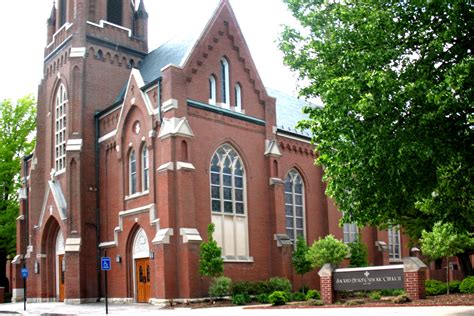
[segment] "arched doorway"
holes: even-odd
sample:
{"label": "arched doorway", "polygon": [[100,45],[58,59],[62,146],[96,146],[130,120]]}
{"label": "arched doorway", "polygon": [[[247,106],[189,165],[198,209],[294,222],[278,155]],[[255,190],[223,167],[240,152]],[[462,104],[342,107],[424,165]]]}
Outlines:
{"label": "arched doorway", "polygon": [[134,289],[134,293],[136,302],[143,303],[147,303],[150,298],[150,284],[151,280],[150,275],[150,253],[148,240],[145,232],[141,227],[136,233],[133,243],[132,251],[133,267]]}
{"label": "arched doorway", "polygon": [[58,301],[63,302],[65,294],[64,288],[65,272],[65,262],[64,257],[65,251],[64,242],[64,238],[63,234],[60,229],[57,234],[55,246],[55,251],[56,257],[55,255],[56,277],[56,289],[57,297]]}

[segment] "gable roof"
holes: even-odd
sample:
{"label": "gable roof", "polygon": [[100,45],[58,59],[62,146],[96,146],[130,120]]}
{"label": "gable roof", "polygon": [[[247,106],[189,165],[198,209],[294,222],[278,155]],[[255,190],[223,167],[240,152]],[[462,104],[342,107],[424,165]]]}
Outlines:
{"label": "gable roof", "polygon": [[292,133],[301,135],[307,137],[311,137],[311,134],[309,130],[304,130],[296,129],[296,126],[299,121],[309,118],[308,115],[303,113],[302,109],[306,106],[317,106],[294,96],[289,95],[279,91],[266,87],[267,93],[276,99],[276,116],[277,128],[284,131]]}
{"label": "gable roof", "polygon": [[173,34],[170,38],[148,54],[144,59],[140,68],[145,85],[150,83],[162,76],[161,69],[169,64],[182,67],[191,53],[193,48],[201,37],[214,16],[221,5],[221,2],[210,15],[199,15],[195,17],[192,22],[192,27],[189,27],[184,34]]}

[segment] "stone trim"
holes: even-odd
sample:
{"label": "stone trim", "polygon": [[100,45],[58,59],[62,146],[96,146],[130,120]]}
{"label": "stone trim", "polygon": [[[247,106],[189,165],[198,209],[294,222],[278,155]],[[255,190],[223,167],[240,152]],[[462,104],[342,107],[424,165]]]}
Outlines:
{"label": "stone trim", "polygon": [[180,228],[180,234],[183,238],[183,243],[201,243],[202,241],[202,239],[200,235],[198,230],[195,228]]}
{"label": "stone trim", "polygon": [[156,234],[153,240],[152,241],[153,244],[169,244],[170,242],[170,237],[174,235],[174,233],[173,228],[166,228],[162,229],[159,229]]}

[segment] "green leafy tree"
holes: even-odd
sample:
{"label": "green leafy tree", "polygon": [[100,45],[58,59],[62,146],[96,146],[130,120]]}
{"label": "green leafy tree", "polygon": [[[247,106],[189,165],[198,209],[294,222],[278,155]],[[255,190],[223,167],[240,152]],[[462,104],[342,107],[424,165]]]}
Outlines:
{"label": "green leafy tree", "polygon": [[302,287],[303,295],[305,290],[304,281],[304,274],[312,270],[311,263],[306,257],[308,251],[308,247],[305,240],[304,236],[300,235],[297,238],[296,249],[293,253],[292,258],[292,263],[294,268],[297,273],[301,275],[302,283]]}
{"label": "green leafy tree", "polygon": [[311,263],[312,268],[322,267],[325,263],[336,265],[340,264],[349,253],[348,246],[341,241],[337,239],[332,235],[329,235],[324,238],[314,242],[312,246],[308,250],[306,257]]}
{"label": "green leafy tree", "polygon": [[349,250],[350,256],[350,260],[349,267],[364,267],[368,266],[368,251],[367,246],[363,243],[358,238],[353,242],[348,243]]}
{"label": "green leafy tree", "polygon": [[[423,229],[430,230],[437,221],[455,224],[460,231],[474,232],[473,136],[474,128],[473,92],[474,62],[472,44],[474,40],[474,11],[471,2],[466,0],[446,1],[421,1],[353,0],[341,1],[319,0],[284,0],[301,25],[300,29],[285,27],[279,45],[284,54],[285,63],[298,72],[301,80],[301,95],[310,98],[320,98],[325,106],[305,108],[310,118],[300,123],[300,127],[309,129],[318,154],[317,163],[324,167],[328,195],[333,198],[344,215],[343,221],[380,227],[400,224],[413,239],[419,238]],[[469,261],[469,252],[466,248],[460,256],[464,272],[473,273]]]}
{"label": "green leafy tree", "polygon": [[217,278],[223,274],[224,268],[223,260],[221,256],[221,249],[213,238],[213,234],[215,228],[213,223],[208,225],[208,242],[202,242],[200,246],[200,250],[199,271],[202,276],[206,276],[211,278],[210,288],[212,288],[213,284]]}
{"label": "green leafy tree", "polygon": [[[35,100],[31,95],[20,99],[14,104],[9,100],[5,100],[0,103],[0,192],[1,196],[0,201],[0,267],[5,267],[6,256],[16,254],[16,217],[18,216],[19,204],[17,193],[21,185],[21,177],[20,173],[22,161],[22,157],[26,154],[31,152],[35,143],[34,138],[32,134],[35,129],[35,115],[36,111],[35,104]],[[5,273],[5,269],[0,269],[0,286],[7,286],[7,282]]]}
{"label": "green leafy tree", "polygon": [[[463,252],[466,249],[470,249],[474,248],[474,239],[471,234],[465,233],[459,233],[451,223],[446,223],[438,222],[433,227],[432,231],[428,232],[425,230],[422,232],[421,247],[423,254],[428,256],[433,260],[445,257],[448,264],[448,258]],[[447,266],[446,271],[446,286],[447,292],[449,295],[449,270]]]}

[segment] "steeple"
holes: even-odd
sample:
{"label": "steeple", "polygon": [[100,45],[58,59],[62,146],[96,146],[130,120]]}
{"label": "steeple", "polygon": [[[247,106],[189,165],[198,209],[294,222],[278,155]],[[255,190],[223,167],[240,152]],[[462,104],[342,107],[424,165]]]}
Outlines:
{"label": "steeple", "polygon": [[55,3],[53,3],[52,9],[49,17],[47,20],[47,43],[50,43],[52,40],[53,35],[56,31],[56,10]]}
{"label": "steeple", "polygon": [[147,32],[148,20],[148,14],[145,8],[144,1],[140,0],[140,2],[137,10],[134,14],[134,26],[133,30],[134,36],[142,40],[146,41],[148,36]]}

